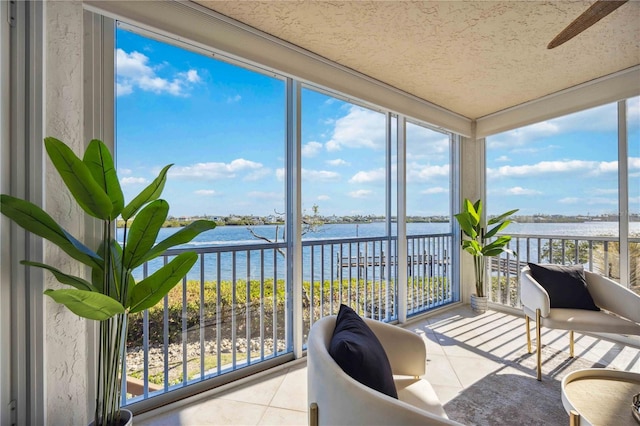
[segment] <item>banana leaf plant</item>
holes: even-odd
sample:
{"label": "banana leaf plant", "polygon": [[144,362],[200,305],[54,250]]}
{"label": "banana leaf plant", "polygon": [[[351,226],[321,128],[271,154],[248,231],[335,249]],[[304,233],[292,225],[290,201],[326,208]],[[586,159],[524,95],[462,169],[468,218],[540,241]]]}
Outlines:
{"label": "banana leaf plant", "polygon": [[[496,234],[506,228],[511,222],[508,218],[520,209],[512,210],[492,218],[485,224],[482,217],[482,203],[480,199],[474,203],[465,198],[463,205],[463,211],[455,215],[463,233],[467,238],[462,239],[462,248],[467,252],[474,256],[474,264],[476,297],[485,297],[485,284],[486,258],[498,256],[503,253],[507,253],[515,256],[516,252],[506,247],[511,240],[511,236],[502,235],[491,241]],[[489,229],[487,228],[495,224],[493,228]]]}
{"label": "banana leaf plant", "polygon": [[[100,322],[95,417],[95,425],[118,425],[120,421],[120,408],[126,340],[129,314],[142,311],[157,304],[193,267],[198,258],[195,252],[182,252],[146,278],[136,281],[131,273],[134,269],[164,253],[168,248],[187,243],[201,233],[215,228],[215,223],[207,220],[197,220],[157,244],[156,239],[168,215],[169,203],[159,198],[163,190],[170,165],[163,168],[156,179],[126,205],[110,152],[103,142],[94,139],[89,143],[82,160],[65,144],[51,136],[44,139],[47,154],[78,205],[89,215],[102,222],[102,240],[96,247],[92,248],[77,239],[64,229],[48,214],[33,203],[4,194],[0,196],[0,212],[28,231],[50,241],[74,259],[91,269],[90,277],[73,276],[47,264],[24,260],[22,264],[47,270],[61,283],[71,287],[62,289],[47,289],[43,293],[62,304],[78,316]],[[125,222],[123,242],[118,242],[115,235],[116,221],[119,217]]]}

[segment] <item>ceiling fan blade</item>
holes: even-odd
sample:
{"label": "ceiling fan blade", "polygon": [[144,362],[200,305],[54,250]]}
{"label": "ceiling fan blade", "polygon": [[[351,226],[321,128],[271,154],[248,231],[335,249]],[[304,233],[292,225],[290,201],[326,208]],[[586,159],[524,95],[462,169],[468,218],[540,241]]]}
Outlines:
{"label": "ceiling fan blade", "polygon": [[572,22],[551,41],[546,48],[551,49],[560,45],[571,39],[591,26],[627,2],[628,0],[615,1],[613,0],[598,0]]}

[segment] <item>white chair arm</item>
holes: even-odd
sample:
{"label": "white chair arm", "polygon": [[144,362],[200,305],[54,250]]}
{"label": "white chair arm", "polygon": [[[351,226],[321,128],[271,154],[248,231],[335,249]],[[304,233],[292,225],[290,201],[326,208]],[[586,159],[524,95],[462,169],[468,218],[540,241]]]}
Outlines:
{"label": "white chair arm", "polygon": [[538,309],[540,309],[542,317],[547,317],[550,312],[550,300],[547,291],[535,280],[531,274],[530,268],[527,266],[522,269],[520,277],[520,296],[522,304],[527,308],[534,312]]}
{"label": "white chair arm", "polygon": [[381,343],[389,360],[393,375],[421,376],[425,374],[426,351],[426,347],[422,337],[411,331],[403,329],[397,326],[370,319],[365,319],[366,323],[372,330]]}
{"label": "white chair arm", "polygon": [[589,292],[597,306],[608,311],[640,324],[640,296],[610,279],[601,275],[587,271],[585,271],[585,276]]}

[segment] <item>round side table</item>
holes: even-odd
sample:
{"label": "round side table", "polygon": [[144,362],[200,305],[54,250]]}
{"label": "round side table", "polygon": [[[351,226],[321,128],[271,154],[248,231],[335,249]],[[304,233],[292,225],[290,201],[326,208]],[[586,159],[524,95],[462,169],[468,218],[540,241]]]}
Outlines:
{"label": "round side table", "polygon": [[565,410],[570,414],[570,426],[639,426],[632,414],[631,409],[633,395],[640,393],[640,373],[629,372],[602,368],[591,368],[574,371],[563,378],[561,387],[562,401]]}

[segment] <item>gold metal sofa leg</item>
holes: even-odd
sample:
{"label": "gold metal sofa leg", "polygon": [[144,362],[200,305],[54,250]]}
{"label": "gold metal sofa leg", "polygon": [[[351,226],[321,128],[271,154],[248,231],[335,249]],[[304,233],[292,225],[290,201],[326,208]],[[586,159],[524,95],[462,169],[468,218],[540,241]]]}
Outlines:
{"label": "gold metal sofa leg", "polygon": [[314,402],[310,404],[309,415],[309,425],[312,426],[318,426],[318,407],[317,403]]}
{"label": "gold metal sofa leg", "polygon": [[527,350],[529,354],[532,352],[531,345],[530,326],[530,320],[527,314],[525,314],[526,329],[527,345]]}
{"label": "gold metal sofa leg", "polygon": [[540,309],[536,309],[536,337],[537,369],[537,380],[540,381],[542,377],[541,366],[541,313]]}
{"label": "gold metal sofa leg", "polygon": [[569,339],[570,337],[570,357],[573,358],[574,356],[574,331],[572,330],[570,330]]}

